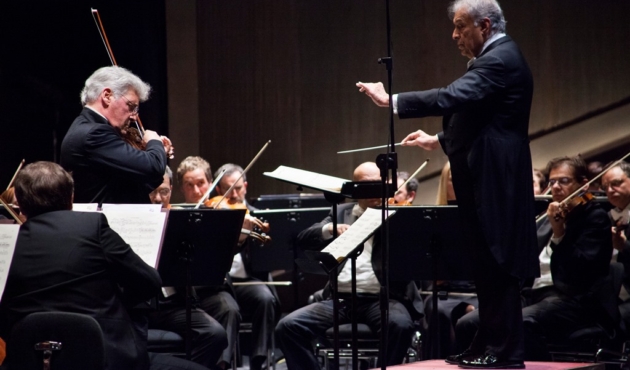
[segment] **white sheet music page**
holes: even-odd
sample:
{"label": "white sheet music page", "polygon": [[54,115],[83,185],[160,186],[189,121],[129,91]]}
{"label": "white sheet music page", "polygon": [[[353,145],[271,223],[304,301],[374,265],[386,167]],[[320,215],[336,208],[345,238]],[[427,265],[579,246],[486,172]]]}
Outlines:
{"label": "white sheet music page", "polygon": [[279,180],[314,189],[319,190],[339,193],[342,187],[345,182],[350,182],[350,180],[326,175],[300,169],[284,166],[280,166],[272,172],[264,172],[264,175],[275,178]]}
{"label": "white sheet music page", "polygon": [[6,285],[8,274],[15,249],[18,234],[20,229],[20,225],[14,224],[0,224],[0,298],[2,295]]}
{"label": "white sheet music page", "polygon": [[98,204],[96,203],[73,203],[73,206],[72,211],[89,212],[97,212],[98,210]]}
{"label": "white sheet music page", "polygon": [[[344,258],[358,246],[366,241],[382,223],[381,210],[382,209],[368,208],[348,229],[324,249],[321,251],[331,254],[336,260],[340,261]],[[386,214],[386,218],[397,212],[392,210]]]}
{"label": "white sheet music page", "polygon": [[120,235],[126,243],[130,245],[133,251],[149,265],[156,268],[159,258],[167,213],[150,211],[150,207],[144,210],[130,210],[124,211],[123,208],[114,207],[109,210],[102,210],[108,220],[110,227]]}
{"label": "white sheet music page", "polygon": [[145,211],[149,212],[160,213],[162,208],[162,204],[118,204],[102,203],[102,212],[111,211]]}

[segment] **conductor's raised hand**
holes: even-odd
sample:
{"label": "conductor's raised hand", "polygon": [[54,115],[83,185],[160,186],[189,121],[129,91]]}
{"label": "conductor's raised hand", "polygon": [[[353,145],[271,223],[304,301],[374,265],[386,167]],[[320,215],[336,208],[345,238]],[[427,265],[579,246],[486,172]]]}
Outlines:
{"label": "conductor's raised hand", "polygon": [[418,146],[426,150],[433,150],[439,147],[439,141],[436,135],[430,135],[421,130],[418,130],[408,135],[402,140],[401,144],[404,146]]}
{"label": "conductor's raised hand", "polygon": [[357,82],[355,86],[359,87],[359,91],[364,93],[372,99],[377,106],[382,107],[389,107],[389,94],[387,94],[382,83],[381,82],[375,83],[369,83]]}

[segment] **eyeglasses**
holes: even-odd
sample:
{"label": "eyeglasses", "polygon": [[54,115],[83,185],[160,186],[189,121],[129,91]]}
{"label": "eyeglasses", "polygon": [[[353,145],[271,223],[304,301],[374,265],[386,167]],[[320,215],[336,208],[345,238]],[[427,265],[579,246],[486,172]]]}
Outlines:
{"label": "eyeglasses", "polygon": [[606,190],[607,189],[610,187],[611,188],[617,188],[621,186],[624,182],[624,179],[614,179],[607,183],[608,184],[602,183],[602,189]]}
{"label": "eyeglasses", "polygon": [[549,179],[549,186],[552,186],[556,184],[557,183],[561,186],[565,186],[569,185],[575,181],[572,178],[568,177],[560,177],[562,178],[554,179]]}
{"label": "eyeglasses", "polygon": [[159,189],[158,192],[160,195],[164,197],[169,195],[171,192],[172,191],[168,188],[161,188],[163,189]]}
{"label": "eyeglasses", "polygon": [[127,104],[129,108],[131,113],[136,114],[139,112],[139,104],[135,104],[133,103],[127,98],[123,95],[120,96],[125,99]]}

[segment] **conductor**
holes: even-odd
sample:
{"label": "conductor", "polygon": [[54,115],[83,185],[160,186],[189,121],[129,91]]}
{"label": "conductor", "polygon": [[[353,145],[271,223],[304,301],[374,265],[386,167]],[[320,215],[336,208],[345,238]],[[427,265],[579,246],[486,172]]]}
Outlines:
{"label": "conductor", "polygon": [[[402,142],[405,146],[418,146],[426,150],[433,150],[441,146],[451,162],[453,182],[466,235],[474,251],[475,279],[479,301],[480,327],[470,347],[462,354],[448,357],[446,361],[467,368],[524,368],[524,345],[521,306],[519,295],[519,279],[533,277],[539,274],[531,181],[531,157],[528,139],[528,127],[533,89],[532,74],[516,43],[505,32],[505,20],[499,4],[494,0],[457,0],[450,5],[449,14],[454,26],[452,37],[463,55],[469,59],[466,73],[446,87],[393,95],[393,110],[401,118],[416,118],[430,116],[443,116],[443,131],[435,135],[430,135],[421,130],[409,134]],[[380,107],[389,107],[389,97],[381,83],[360,83],[356,85]]]}

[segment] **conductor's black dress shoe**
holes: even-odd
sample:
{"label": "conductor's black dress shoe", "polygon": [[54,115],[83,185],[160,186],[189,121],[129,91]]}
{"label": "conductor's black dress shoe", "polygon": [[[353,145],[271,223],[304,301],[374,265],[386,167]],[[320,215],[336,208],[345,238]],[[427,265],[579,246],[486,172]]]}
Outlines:
{"label": "conductor's black dress shoe", "polygon": [[521,361],[501,361],[493,355],[486,354],[481,356],[475,357],[468,357],[461,360],[458,366],[462,368],[473,369],[525,369],[525,364]]}
{"label": "conductor's black dress shoe", "polygon": [[471,352],[469,351],[465,351],[461,353],[456,355],[450,355],[446,357],[445,362],[449,364],[453,364],[457,365],[461,363],[461,361],[467,358],[473,357],[477,357]]}

